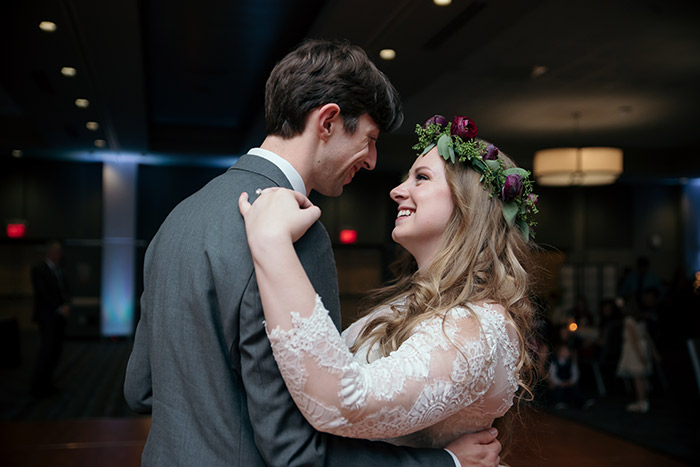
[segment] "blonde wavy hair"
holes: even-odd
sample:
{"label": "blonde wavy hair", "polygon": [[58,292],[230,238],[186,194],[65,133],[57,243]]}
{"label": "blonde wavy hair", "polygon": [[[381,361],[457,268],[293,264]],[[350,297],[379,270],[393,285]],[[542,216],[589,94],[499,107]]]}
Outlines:
{"label": "blonde wavy hair", "polygon": [[[446,179],[451,191],[455,208],[443,234],[437,256],[426,270],[418,271],[416,261],[404,249],[392,267],[396,279],[388,285],[371,293],[364,302],[362,308],[367,313],[390,303],[394,313],[384,314],[370,320],[361,332],[351,349],[355,353],[366,343],[368,348],[377,346],[383,355],[387,356],[409,338],[419,323],[434,316],[444,318],[449,310],[459,306],[468,308],[469,303],[497,302],[505,308],[508,318],[514,324],[518,334],[520,356],[515,376],[520,387],[518,399],[525,395],[531,399],[530,387],[534,380],[533,362],[527,345],[533,328],[534,306],[530,299],[534,244],[526,241],[522,233],[516,226],[509,227],[503,216],[501,200],[497,196],[489,197],[490,190],[485,190],[480,181],[480,175],[466,164],[445,163]],[[500,153],[507,166],[515,166],[512,160]]]}

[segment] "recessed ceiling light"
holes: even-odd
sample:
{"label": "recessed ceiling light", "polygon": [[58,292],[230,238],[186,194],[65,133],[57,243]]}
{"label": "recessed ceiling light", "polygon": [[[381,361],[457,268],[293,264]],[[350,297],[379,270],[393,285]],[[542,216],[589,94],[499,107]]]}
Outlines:
{"label": "recessed ceiling light", "polygon": [[105,147],[106,143],[106,141],[102,139],[97,139],[95,140],[94,141],[94,145],[97,147],[101,148]]}
{"label": "recessed ceiling light", "polygon": [[383,60],[392,60],[396,57],[396,53],[394,49],[392,49],[386,48],[388,49],[384,49],[380,50],[379,55]]}
{"label": "recessed ceiling light", "polygon": [[548,70],[547,66],[541,65],[534,65],[531,72],[531,77],[533,78],[537,78],[543,75],[548,72]]}
{"label": "recessed ceiling light", "polygon": [[39,27],[40,29],[46,32],[52,32],[56,31],[57,27],[56,24],[50,21],[44,21],[40,22]]}
{"label": "recessed ceiling light", "polygon": [[11,151],[11,155],[16,158],[21,158],[23,155],[23,151],[19,149],[15,149]]}
{"label": "recessed ceiling light", "polygon": [[90,105],[89,100],[83,98],[79,98],[75,100],[75,105],[78,107],[82,108],[86,108]]}
{"label": "recessed ceiling light", "polygon": [[433,3],[438,6],[446,6],[451,4],[452,2],[452,0],[433,0]]}
{"label": "recessed ceiling light", "polygon": [[86,128],[93,131],[97,131],[99,129],[99,125],[98,122],[93,121],[89,121],[87,122],[86,123]]}
{"label": "recessed ceiling light", "polygon": [[76,76],[77,72],[75,68],[66,66],[67,67],[62,67],[61,70],[62,75],[63,75],[67,77],[72,77]]}

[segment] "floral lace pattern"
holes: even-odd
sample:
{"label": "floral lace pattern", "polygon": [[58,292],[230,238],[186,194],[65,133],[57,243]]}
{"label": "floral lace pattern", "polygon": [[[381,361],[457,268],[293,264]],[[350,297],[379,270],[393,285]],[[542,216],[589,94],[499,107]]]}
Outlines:
{"label": "floral lace pattern", "polygon": [[[475,305],[451,310],[444,319],[432,318],[420,323],[411,337],[387,357],[381,356],[376,349],[363,348],[354,355],[347,349],[371,315],[351,325],[341,337],[317,295],[315,309],[310,317],[301,318],[298,313],[292,313],[292,328],[288,330],[277,328],[268,331],[274,355],[290,393],[304,415],[316,429],[348,437],[374,439],[388,439],[396,444],[429,447],[442,447],[461,434],[476,431],[491,426],[494,418],[501,416],[510,408],[517,386],[515,374],[519,353],[513,325],[491,304]],[[388,308],[374,313],[390,313]]]}

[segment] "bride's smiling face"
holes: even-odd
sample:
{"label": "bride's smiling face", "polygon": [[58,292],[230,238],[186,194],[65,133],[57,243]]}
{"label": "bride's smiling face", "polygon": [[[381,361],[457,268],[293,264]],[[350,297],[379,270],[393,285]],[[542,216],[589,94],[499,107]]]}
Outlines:
{"label": "bride's smiling face", "polygon": [[398,211],[392,238],[412,254],[416,260],[419,268],[427,266],[432,260],[439,247],[441,235],[448,224],[454,210],[454,204],[451,191],[445,176],[445,162],[438,153],[437,148],[434,148],[425,155],[418,157],[411,168],[405,181],[390,192],[390,196],[398,205]]}

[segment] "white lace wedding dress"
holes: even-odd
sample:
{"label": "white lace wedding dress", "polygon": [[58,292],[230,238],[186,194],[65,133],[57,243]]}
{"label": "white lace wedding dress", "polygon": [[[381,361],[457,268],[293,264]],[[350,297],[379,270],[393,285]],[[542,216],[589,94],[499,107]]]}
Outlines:
{"label": "white lace wedding dress", "polygon": [[[293,328],[287,331],[277,328],[268,331],[274,355],[290,392],[303,414],[316,429],[347,437],[386,440],[396,444],[418,447],[442,447],[461,434],[478,431],[490,427],[494,419],[503,415],[511,406],[517,386],[515,374],[519,353],[514,325],[505,317],[503,309],[499,305],[484,304],[452,309],[444,321],[438,317],[421,323],[410,338],[387,357],[383,357],[374,349],[363,348],[354,355],[348,350],[368,320],[377,315],[369,315],[351,325],[341,336],[333,324],[318,295],[312,316],[304,318],[292,312]],[[387,307],[374,313],[392,313],[391,308]]]}

